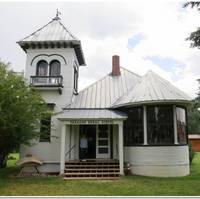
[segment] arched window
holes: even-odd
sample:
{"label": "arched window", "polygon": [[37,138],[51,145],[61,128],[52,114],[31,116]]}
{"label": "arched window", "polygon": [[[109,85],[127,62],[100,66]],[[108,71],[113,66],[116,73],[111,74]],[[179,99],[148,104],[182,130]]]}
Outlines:
{"label": "arched window", "polygon": [[54,60],[50,62],[50,69],[49,76],[59,76],[60,74],[60,62],[58,60]]}
{"label": "arched window", "polygon": [[37,63],[36,75],[39,76],[47,76],[48,64],[46,61],[42,60]]}

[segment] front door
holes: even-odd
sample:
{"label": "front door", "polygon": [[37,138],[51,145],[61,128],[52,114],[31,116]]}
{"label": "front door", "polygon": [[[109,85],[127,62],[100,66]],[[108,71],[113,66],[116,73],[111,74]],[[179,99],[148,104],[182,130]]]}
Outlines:
{"label": "front door", "polygon": [[80,133],[79,138],[80,136],[79,143],[79,158],[82,159],[95,159],[96,157],[96,125],[81,125],[80,128]]}
{"label": "front door", "polygon": [[97,132],[96,147],[97,145],[96,150],[96,158],[109,159],[110,159],[110,125],[97,125]]}

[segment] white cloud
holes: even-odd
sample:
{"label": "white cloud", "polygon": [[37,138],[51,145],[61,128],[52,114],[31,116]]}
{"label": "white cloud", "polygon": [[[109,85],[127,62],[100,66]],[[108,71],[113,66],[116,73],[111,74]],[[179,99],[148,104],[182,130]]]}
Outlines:
{"label": "white cloud", "polygon": [[[6,28],[2,28],[0,40],[1,45],[0,54],[1,58],[12,62],[13,66],[16,70],[21,70],[25,62],[25,53],[14,43],[46,23],[52,18],[57,7],[62,13],[61,17],[63,22],[82,42],[83,48],[85,55],[87,66],[80,69],[80,89],[105,75],[111,70],[111,55],[118,54],[121,58],[121,65],[140,75],[144,75],[148,70],[152,70],[173,83],[194,98],[198,86],[196,80],[199,76],[200,70],[198,63],[200,63],[199,50],[189,48],[189,42],[184,40],[191,31],[195,30],[200,19],[200,13],[189,8],[185,9],[182,8],[183,2],[178,0],[146,1],[136,1],[126,1],[70,2],[54,2],[48,3],[48,9],[46,9],[47,3],[0,3],[0,9],[1,15],[0,22],[0,26]],[[180,67],[166,71],[149,60],[143,59],[148,56],[158,56],[165,58],[170,58],[184,64]],[[128,39],[139,33],[145,36],[133,49],[127,48]],[[37,9],[37,14],[34,13]]]}

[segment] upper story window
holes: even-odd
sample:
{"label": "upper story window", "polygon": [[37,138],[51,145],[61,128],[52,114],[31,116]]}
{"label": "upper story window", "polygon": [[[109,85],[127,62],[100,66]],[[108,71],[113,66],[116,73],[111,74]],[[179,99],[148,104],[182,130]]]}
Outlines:
{"label": "upper story window", "polygon": [[49,76],[59,76],[60,74],[61,69],[60,62],[58,60],[54,60],[50,62],[49,71]]}
{"label": "upper story window", "polygon": [[48,63],[46,61],[42,60],[38,62],[36,68],[36,75],[39,76],[47,76],[48,70]]}
{"label": "upper story window", "polygon": [[58,90],[61,95],[62,91],[60,88],[61,87],[63,87],[63,78],[60,74],[61,70],[61,65],[59,61],[57,60],[52,60],[49,65],[46,60],[39,60],[36,66],[36,76],[31,76],[30,81],[30,85],[36,87],[55,87],[57,90],[58,86],[59,88]]}
{"label": "upper story window", "polygon": [[181,144],[186,144],[187,142],[186,124],[186,112],[184,108],[176,107],[176,111],[177,123],[177,129],[178,143]]}
{"label": "upper story window", "polygon": [[77,94],[78,92],[78,71],[77,67],[74,66],[74,93]]}
{"label": "upper story window", "polygon": [[174,144],[174,135],[173,116],[173,107],[171,106],[148,106],[147,109],[147,130],[148,140],[148,144],[157,145],[170,144]]}

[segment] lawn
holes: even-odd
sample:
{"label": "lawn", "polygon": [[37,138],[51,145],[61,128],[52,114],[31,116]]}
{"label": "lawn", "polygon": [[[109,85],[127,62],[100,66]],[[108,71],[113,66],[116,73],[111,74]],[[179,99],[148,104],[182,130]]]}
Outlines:
{"label": "lawn", "polygon": [[[35,196],[37,195],[42,196],[46,195],[50,196],[59,195],[64,196],[62,195],[87,196],[89,195],[94,196],[200,196],[200,152],[195,157],[192,164],[191,169],[191,174],[185,177],[167,178],[159,178],[136,176],[127,177],[123,177],[118,180],[110,181],[82,180],[76,180],[70,181],[64,180],[59,177],[48,177],[19,178],[14,178],[13,175],[19,170],[15,166],[15,160],[9,160],[8,164],[8,168],[0,169],[0,195],[3,196],[19,196],[23,195],[28,196]],[[17,154],[11,155],[17,158]]]}

